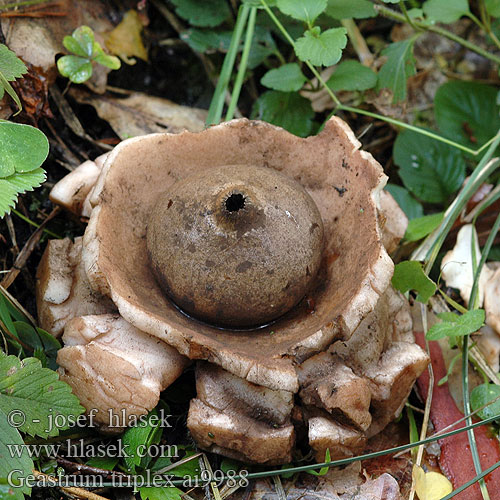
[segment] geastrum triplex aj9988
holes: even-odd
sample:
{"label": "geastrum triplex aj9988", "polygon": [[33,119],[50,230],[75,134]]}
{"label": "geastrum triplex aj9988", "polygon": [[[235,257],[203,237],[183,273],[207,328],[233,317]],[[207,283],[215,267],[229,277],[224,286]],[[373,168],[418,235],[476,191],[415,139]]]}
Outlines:
{"label": "geastrum triplex aj9988", "polygon": [[190,402],[187,426],[200,448],[251,462],[274,464],[290,462],[299,437],[304,435],[320,461],[328,448],[332,458],[348,456],[361,451],[366,441],[398,416],[416,378],[428,364],[427,356],[414,342],[407,302],[389,286],[394,267],[388,253],[404,234],[406,219],[391,196],[381,190],[387,180],[380,165],[367,153],[359,150],[360,145],[346,123],[334,116],[319,135],[302,140],[277,127],[259,121],[235,120],[198,133],[156,134],[125,140],[104,158],[83,164],[53,187],[52,200],[89,219],[83,239],[50,241],[38,271],[38,308],[41,325],[65,341],[58,355],[61,377],[68,382],[87,409],[98,408],[97,420],[103,427],[110,426],[108,410],[134,415],[144,415],[157,404],[161,391],[174,382],[188,364],[195,361],[197,397]]}

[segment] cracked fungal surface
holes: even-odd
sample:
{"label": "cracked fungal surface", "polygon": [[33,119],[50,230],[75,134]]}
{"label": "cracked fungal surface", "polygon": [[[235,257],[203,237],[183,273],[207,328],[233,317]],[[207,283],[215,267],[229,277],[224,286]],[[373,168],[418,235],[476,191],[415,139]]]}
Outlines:
{"label": "cracked fungal surface", "polygon": [[124,141],[93,168],[76,169],[56,185],[51,198],[79,214],[91,215],[83,239],[75,243],[51,241],[39,269],[38,304],[42,326],[65,340],[58,358],[62,375],[87,407],[102,410],[100,423],[106,427],[106,411],[111,408],[139,416],[155,406],[161,393],[191,361],[196,361],[197,397],[191,401],[188,417],[190,431],[200,448],[257,463],[289,463],[300,436],[307,441],[321,461],[329,448],[332,458],[352,455],[399,414],[414,381],[429,362],[426,355],[414,342],[406,300],[389,287],[394,266],[382,242],[392,248],[404,234],[403,214],[392,199],[381,191],[387,179],[380,165],[367,153],[359,150],[360,145],[346,124],[334,116],[318,136],[300,139],[277,127],[262,122],[235,120],[198,133],[154,134]]}

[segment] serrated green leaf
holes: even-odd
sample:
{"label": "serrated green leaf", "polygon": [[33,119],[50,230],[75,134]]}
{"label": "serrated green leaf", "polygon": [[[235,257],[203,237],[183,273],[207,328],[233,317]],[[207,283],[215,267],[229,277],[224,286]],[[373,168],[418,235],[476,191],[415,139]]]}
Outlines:
{"label": "serrated green leaf", "polygon": [[288,93],[276,91],[267,91],[262,94],[254,104],[252,112],[252,118],[262,120],[279,126],[298,136],[304,137],[310,134],[312,130],[314,113],[310,101],[296,93]]}
{"label": "serrated green leaf", "polygon": [[110,55],[103,53],[101,53],[93,58],[93,61],[104,66],[113,70],[117,70],[121,67],[121,63],[119,58],[115,56]]}
{"label": "serrated green leaf", "polygon": [[283,13],[297,20],[302,21],[310,25],[312,25],[317,17],[327,8],[327,0],[277,0],[277,8]]}
{"label": "serrated green leaf", "polygon": [[83,83],[89,79],[92,75],[92,66],[89,59],[77,56],[67,55],[58,59],[57,64],[58,69],[61,75],[69,78],[74,83]]}
{"label": "serrated green leaf", "polygon": [[452,23],[456,21],[466,14],[470,13],[468,0],[427,0],[423,5],[423,10],[426,16],[433,21],[447,23]]}
{"label": "serrated green leaf", "polygon": [[6,80],[4,76],[0,73],[0,98],[2,98],[5,92],[14,100],[18,109],[17,114],[22,110],[22,105],[20,100],[18,96],[12,87],[10,83]]}
{"label": "serrated green leaf", "polygon": [[500,17],[500,0],[485,0],[485,4],[487,12],[493,17]]}
{"label": "serrated green leaf", "polygon": [[[57,373],[47,368],[42,367],[39,360],[34,358],[27,358],[22,361],[15,356],[10,356],[0,353],[0,410],[7,414],[12,411],[21,412],[17,415],[20,419],[18,429],[32,436],[38,435],[45,438],[58,435],[60,431],[70,427],[70,419],[80,415],[84,410],[68,384],[60,380]],[[64,421],[60,428],[49,425],[58,414]]]}
{"label": "serrated green leaf", "polygon": [[453,338],[458,336],[462,336],[474,333],[479,330],[484,323],[485,317],[485,311],[481,309],[467,311],[465,314],[460,315],[452,313],[444,313],[438,314],[438,317],[444,321],[435,324],[427,331],[426,338],[429,340],[438,340],[447,337]]}
{"label": "serrated green leaf", "polygon": [[172,2],[176,7],[176,13],[181,17],[187,20],[192,26],[203,27],[214,27],[219,25],[229,18],[230,14],[228,3],[224,0],[172,0]]}
{"label": "serrated green leaf", "polygon": [[7,81],[13,81],[17,78],[19,78],[28,71],[26,65],[18,58],[16,54],[12,51],[4,44],[0,44],[0,72],[4,77]]}
{"label": "serrated green leaf", "polygon": [[12,175],[5,178],[4,180],[8,181],[16,190],[20,194],[21,194],[27,191],[31,191],[35,188],[39,187],[46,180],[46,176],[45,172],[42,168],[38,168],[30,172],[22,173],[16,173]]}
{"label": "serrated green leaf", "polygon": [[138,489],[142,500],[181,500],[184,494],[184,492],[174,487],[157,488],[151,487],[140,487]]}
{"label": "serrated green leaf", "polygon": [[437,124],[441,132],[451,139],[462,144],[475,149],[481,146],[497,133],[500,128],[500,109],[496,101],[497,88],[475,82],[451,81],[440,86],[435,96],[434,103],[434,111]]}
{"label": "serrated green leaf", "polygon": [[444,212],[440,212],[435,214],[420,217],[410,220],[404,237],[408,241],[417,241],[423,238],[429,234],[438,227],[442,220],[444,216]]}
{"label": "serrated green leaf", "polygon": [[12,184],[3,179],[0,179],[0,218],[4,216],[5,214],[10,213],[11,208],[14,208],[17,201],[18,192]]}
{"label": "serrated green leaf", "polygon": [[3,121],[0,121],[0,178],[5,178],[17,172],[21,173],[33,171],[41,165],[48,156],[49,146],[46,136],[39,130],[32,126]]}
{"label": "serrated green leaf", "polygon": [[[470,395],[470,402],[472,410],[475,411],[492,401],[500,397],[500,386],[495,384],[487,383],[478,386],[473,389]],[[500,398],[498,400],[482,409],[477,412],[477,415],[483,420],[493,417],[498,417],[500,420]]]}
{"label": "serrated green leaf", "polygon": [[409,220],[423,216],[423,208],[421,204],[408,192],[408,190],[401,186],[393,184],[386,184],[385,190],[389,192],[393,197],[403,211],[405,213]]}
{"label": "serrated green leaf", "polygon": [[328,5],[325,12],[328,16],[338,20],[355,18],[360,19],[375,17],[377,14],[373,3],[369,0],[328,0]]}
{"label": "serrated green leaf", "polygon": [[344,49],[347,43],[346,28],[333,28],[322,32],[318,26],[304,32],[304,35],[297,40],[295,46],[295,51],[298,58],[303,61],[307,61],[316,66],[330,66],[337,63],[340,59],[342,54],[342,49]]}
{"label": "serrated green leaf", "polygon": [[377,80],[377,76],[375,72],[369,68],[354,60],[344,60],[335,68],[334,72],[327,82],[328,87],[335,91],[345,90],[350,91],[363,91],[375,87]]}
{"label": "serrated green leaf", "polygon": [[432,203],[446,203],[450,196],[460,188],[465,178],[466,164],[461,152],[457,149],[442,142],[410,130],[404,130],[398,136],[394,144],[393,154],[395,163],[399,168],[398,172],[405,187],[421,200]]}
{"label": "serrated green leaf", "polygon": [[[12,487],[8,480],[10,474],[16,470],[21,471],[10,476],[13,483],[18,478],[25,478],[31,474],[34,467],[33,461],[29,456],[23,441],[18,431],[10,425],[7,415],[0,409],[0,500],[24,500],[24,494],[29,495],[32,489],[26,486]],[[19,455],[11,449],[14,448],[19,451]]]}
{"label": "serrated green leaf", "polygon": [[395,267],[392,282],[393,287],[400,291],[402,293],[412,290],[416,290],[418,293],[417,300],[421,302],[426,303],[436,290],[436,285],[425,273],[421,264],[421,263],[414,261],[405,261],[398,263]]}
{"label": "serrated green leaf", "polygon": [[261,79],[261,84],[271,89],[286,92],[299,91],[307,80],[297,63],[288,63],[276,69],[269,70]]}
{"label": "serrated green leaf", "polygon": [[406,99],[406,93],[407,79],[416,73],[415,64],[415,60],[413,54],[413,49],[415,38],[413,37],[403,41],[392,43],[383,50],[381,54],[387,56],[387,61],[381,68],[378,74],[378,78],[377,91],[388,87],[393,93],[393,102],[396,103]]}
{"label": "serrated green leaf", "polygon": [[[95,42],[93,30],[90,27],[83,25],[74,30],[71,36],[79,46],[80,48],[79,52],[74,53],[84,58],[91,58],[94,50],[94,44]],[[75,44],[70,44],[73,46]],[[63,42],[64,45],[64,39]]]}

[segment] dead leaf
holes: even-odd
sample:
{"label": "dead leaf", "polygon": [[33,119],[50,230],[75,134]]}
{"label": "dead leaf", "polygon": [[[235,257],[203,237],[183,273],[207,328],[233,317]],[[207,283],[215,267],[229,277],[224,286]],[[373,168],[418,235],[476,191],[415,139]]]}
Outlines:
{"label": "dead leaf", "polygon": [[122,140],[140,135],[157,132],[167,132],[176,133],[185,130],[196,132],[203,130],[207,112],[203,110],[179,105],[168,100],[137,92],[131,93],[129,97],[121,98],[113,97],[109,95],[99,96],[94,95],[80,88],[73,87],[70,91],[70,95],[76,99],[79,103],[92,105],[102,119],[106,120]]}
{"label": "dead leaf", "polygon": [[440,500],[445,496],[452,492],[453,487],[450,481],[443,475],[434,471],[425,472],[421,466],[415,464],[413,467],[413,478],[415,485],[415,490],[420,500]]}
{"label": "dead leaf", "polygon": [[492,274],[485,286],[484,291],[484,303],[486,314],[486,323],[495,330],[498,335],[500,335],[500,268],[497,268]]}
{"label": "dead leaf", "polygon": [[138,14],[135,10],[129,10],[124,16],[120,24],[109,33],[104,35],[105,44],[108,50],[113,54],[118,56],[128,64],[135,64],[134,56],[147,61],[147,53],[142,40],[141,34],[143,26]]}

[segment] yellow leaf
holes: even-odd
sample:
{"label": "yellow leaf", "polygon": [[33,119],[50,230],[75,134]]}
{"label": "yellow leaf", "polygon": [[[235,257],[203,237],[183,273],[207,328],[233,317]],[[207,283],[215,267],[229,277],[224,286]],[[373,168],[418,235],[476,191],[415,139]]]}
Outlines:
{"label": "yellow leaf", "polygon": [[415,490],[418,496],[419,500],[439,500],[452,492],[453,488],[451,482],[443,475],[439,473],[431,471],[426,473],[420,466],[414,464],[412,475],[415,486]]}
{"label": "yellow leaf", "polygon": [[133,65],[136,62],[131,57],[139,57],[147,62],[147,52],[142,41],[141,33],[143,28],[140,18],[135,10],[129,10],[124,16],[120,24],[110,32],[104,35],[105,44],[109,52],[120,57],[126,62]]}

